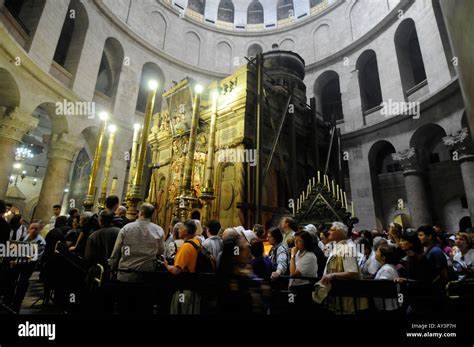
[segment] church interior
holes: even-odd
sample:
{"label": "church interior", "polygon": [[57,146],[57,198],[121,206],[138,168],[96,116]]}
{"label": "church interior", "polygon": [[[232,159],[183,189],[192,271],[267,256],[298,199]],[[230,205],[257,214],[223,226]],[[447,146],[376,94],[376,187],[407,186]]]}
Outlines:
{"label": "church interior", "polygon": [[[49,313],[70,315],[94,312],[97,299],[105,314],[161,313],[195,313],[283,315],[292,311],[325,318],[328,311],[355,314],[367,307],[373,316],[406,317],[412,311],[421,318],[433,301],[444,314],[460,307],[474,307],[473,297],[466,294],[474,287],[474,149],[472,135],[474,129],[473,2],[465,0],[0,0],[0,210],[3,228],[0,243],[0,315]],[[402,302],[391,310],[394,280],[399,287],[422,279],[414,277],[411,245],[416,252],[418,241],[428,264],[443,252],[446,271],[438,275],[446,281],[422,304]],[[348,299],[346,280],[361,283],[361,297],[339,305],[331,300],[335,295]],[[21,264],[21,255],[1,254],[34,243],[38,257]],[[272,293],[269,297],[249,284],[244,268],[264,281]],[[120,284],[165,282],[174,283],[168,288],[131,287],[126,289]],[[185,300],[199,298],[200,307],[178,301],[174,285],[184,290]],[[258,305],[226,286],[227,281],[238,281],[239,292],[260,300]],[[355,256],[335,254],[341,243],[358,250]],[[198,240],[197,256],[185,268],[178,265],[195,253],[191,240]],[[334,293],[319,301],[320,289],[332,282]],[[256,273],[260,259],[270,267],[267,277]],[[299,300],[294,306],[280,302],[291,291]],[[378,281],[381,271],[370,272],[375,265],[394,275]],[[346,262],[330,262],[347,257],[354,260],[355,270]],[[203,294],[219,280],[217,294]],[[115,304],[106,301],[109,292],[118,293]],[[243,252],[228,256],[232,244]],[[119,304],[127,294],[135,304]],[[205,261],[214,266],[213,271],[203,271]],[[384,311],[373,297],[380,293]],[[316,266],[309,270],[307,265],[313,255]],[[73,302],[66,298],[73,294],[81,298]]]}

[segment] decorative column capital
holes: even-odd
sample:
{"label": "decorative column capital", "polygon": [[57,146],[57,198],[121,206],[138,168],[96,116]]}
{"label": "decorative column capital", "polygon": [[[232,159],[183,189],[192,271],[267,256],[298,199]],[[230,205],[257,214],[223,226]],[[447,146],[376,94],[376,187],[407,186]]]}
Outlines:
{"label": "decorative column capital", "polygon": [[52,134],[47,141],[49,146],[48,153],[48,159],[63,159],[72,162],[75,156],[83,144],[81,138],[67,133],[63,133],[59,134]]}
{"label": "decorative column capital", "polygon": [[457,158],[460,162],[467,161],[474,161],[474,146],[468,128],[463,128],[452,135],[447,136],[442,139],[445,146],[457,153]]}
{"label": "decorative column capital", "polygon": [[392,159],[399,162],[403,170],[403,175],[418,174],[422,172],[422,171],[417,152],[416,148],[409,148],[397,153],[392,153]]}
{"label": "decorative column capital", "polygon": [[29,131],[37,127],[39,120],[36,118],[21,110],[17,107],[13,108],[7,108],[2,116],[0,116],[0,137],[8,138],[18,142],[21,142],[23,136]]}

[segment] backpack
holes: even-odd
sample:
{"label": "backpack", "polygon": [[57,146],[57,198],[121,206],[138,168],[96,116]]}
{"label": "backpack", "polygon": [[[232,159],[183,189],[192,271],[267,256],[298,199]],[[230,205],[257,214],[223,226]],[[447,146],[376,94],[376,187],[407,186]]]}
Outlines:
{"label": "backpack", "polygon": [[194,242],[193,242],[189,240],[184,242],[190,244],[194,247],[197,252],[196,271],[194,272],[199,273],[215,273],[216,271],[216,262],[213,256],[206,250],[202,247],[197,246]]}

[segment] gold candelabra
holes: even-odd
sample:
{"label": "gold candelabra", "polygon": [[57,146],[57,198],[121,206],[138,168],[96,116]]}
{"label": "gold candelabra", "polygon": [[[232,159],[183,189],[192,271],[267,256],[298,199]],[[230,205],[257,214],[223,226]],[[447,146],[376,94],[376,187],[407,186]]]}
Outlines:
{"label": "gold candelabra", "polygon": [[104,140],[107,123],[109,117],[106,112],[102,112],[99,116],[102,122],[101,128],[100,128],[98,140],[96,148],[90,176],[89,181],[86,199],[83,203],[83,205],[86,211],[92,211],[94,203],[95,198],[96,184],[96,179],[98,171],[102,148],[103,140]]}
{"label": "gold candelabra", "polygon": [[111,124],[108,128],[109,132],[109,139],[107,149],[106,160],[104,170],[104,176],[102,184],[101,194],[99,200],[99,209],[105,209],[105,202],[107,195],[107,191],[109,178],[110,170],[112,159],[113,151],[113,147],[115,139],[115,135],[117,128],[115,125]]}
{"label": "gold candelabra", "polygon": [[197,139],[197,135],[199,119],[201,95],[204,88],[200,85],[196,85],[195,90],[195,95],[193,105],[193,110],[191,126],[189,138],[189,144],[188,144],[184,167],[184,175],[180,189],[180,194],[177,198],[178,208],[178,216],[183,221],[189,218],[189,214],[191,209],[192,201],[196,200],[193,194],[192,185],[192,176],[194,164],[194,158]]}
{"label": "gold candelabra", "polygon": [[[149,82],[149,90],[142,133],[139,151],[137,159],[136,168],[133,173],[133,181],[127,193],[127,218],[131,220],[136,220],[138,212],[137,209],[138,204],[141,200],[140,192],[147,150],[148,135],[150,131],[151,122],[153,114],[158,86],[158,82],[153,80]],[[134,163],[133,161],[131,164],[131,168]],[[135,129],[134,138],[136,131]]]}

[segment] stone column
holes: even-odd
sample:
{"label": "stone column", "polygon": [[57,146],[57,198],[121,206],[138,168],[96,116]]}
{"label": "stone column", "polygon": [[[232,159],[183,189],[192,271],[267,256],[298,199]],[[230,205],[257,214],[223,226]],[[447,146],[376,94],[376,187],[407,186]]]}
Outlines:
{"label": "stone column", "polygon": [[410,148],[401,152],[392,154],[392,158],[396,161],[400,162],[403,170],[405,185],[411,218],[413,227],[417,228],[420,226],[428,224],[432,224],[432,218],[430,213],[429,202],[424,184],[425,180],[425,176],[419,162],[417,153],[415,148]]}
{"label": "stone column", "polygon": [[81,145],[79,138],[66,133],[52,134],[49,142],[48,157],[48,163],[40,194],[39,199],[34,218],[42,220],[47,223],[52,215],[52,207],[56,204],[60,204],[63,200],[64,190],[68,184],[70,170],[72,162]]}
{"label": "stone column", "polygon": [[9,178],[11,174],[13,165],[15,161],[15,155],[16,149],[21,142],[23,136],[29,131],[37,126],[39,120],[16,108],[7,108],[3,115],[0,118],[0,199],[4,199],[9,185]]}
{"label": "stone column", "polygon": [[471,219],[474,220],[474,147],[468,128],[464,128],[451,136],[444,137],[443,141],[446,146],[453,151],[453,159],[459,162],[460,167],[467,201]]}

